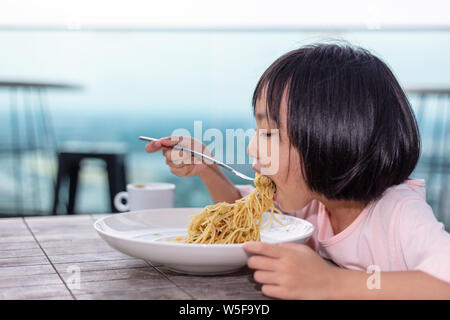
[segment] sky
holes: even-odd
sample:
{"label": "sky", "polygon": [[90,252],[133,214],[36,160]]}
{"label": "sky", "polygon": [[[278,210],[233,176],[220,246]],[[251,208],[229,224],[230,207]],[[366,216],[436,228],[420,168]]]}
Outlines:
{"label": "sky", "polygon": [[445,0],[395,0],[342,0],[338,1],[326,0],[309,1],[289,0],[229,0],[225,1],[209,0],[167,0],[161,1],[135,0],[2,0],[0,7],[0,27],[49,27],[75,29],[86,28],[241,28],[292,28],[301,27],[305,28],[342,27],[356,27],[374,29],[390,27],[450,27],[450,2]]}

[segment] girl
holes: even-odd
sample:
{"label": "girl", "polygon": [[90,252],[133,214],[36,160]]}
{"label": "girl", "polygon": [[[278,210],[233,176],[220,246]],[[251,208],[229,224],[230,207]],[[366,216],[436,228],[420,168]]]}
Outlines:
{"label": "girl", "polygon": [[[255,270],[254,279],[262,284],[262,292],[271,297],[286,299],[322,298],[353,299],[385,299],[450,298],[450,236],[436,219],[425,199],[425,181],[408,178],[419,160],[420,142],[417,124],[407,98],[389,68],[379,59],[363,49],[340,44],[317,44],[289,52],[278,59],[265,71],[256,87],[253,98],[254,113],[257,124],[257,131],[248,148],[249,155],[255,158],[254,170],[260,172],[273,161],[277,161],[278,171],[268,174],[276,184],[277,190],[274,199],[281,210],[312,222],[317,230],[307,245],[288,243],[277,245],[259,242],[248,243],[243,246],[249,255],[248,266]],[[183,177],[199,175],[206,185],[215,203],[222,201],[233,202],[252,191],[250,186],[234,186],[217,166],[208,164],[185,164],[171,161],[173,155],[168,147],[177,143],[190,147],[198,141],[188,138],[171,137],[146,145],[146,151],[153,152],[162,149],[172,173]],[[281,156],[261,154],[259,147],[261,138],[268,144],[278,143]],[[341,268],[330,265],[323,259],[331,260]]]}

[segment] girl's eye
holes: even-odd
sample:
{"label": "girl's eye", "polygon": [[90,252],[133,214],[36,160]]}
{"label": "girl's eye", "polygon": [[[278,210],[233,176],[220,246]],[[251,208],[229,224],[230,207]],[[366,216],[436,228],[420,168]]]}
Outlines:
{"label": "girl's eye", "polygon": [[267,137],[271,137],[274,133],[268,130],[261,130],[259,134],[261,135],[259,136]]}

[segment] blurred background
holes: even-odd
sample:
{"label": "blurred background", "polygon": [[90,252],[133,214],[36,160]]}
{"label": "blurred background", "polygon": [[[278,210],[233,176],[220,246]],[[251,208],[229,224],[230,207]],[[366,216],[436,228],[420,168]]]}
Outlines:
{"label": "blurred background", "polygon": [[[202,120],[203,132],[209,128],[228,129],[255,128],[251,104],[253,89],[264,70],[280,55],[304,45],[319,41],[342,40],[365,47],[387,62],[408,94],[418,120],[422,137],[422,155],[413,177],[427,180],[427,199],[439,220],[450,228],[450,5],[448,1],[287,1],[180,1],[107,1],[1,0],[0,12],[0,217],[76,213],[95,213],[112,212],[110,196],[124,188],[123,183],[170,182],[176,184],[175,207],[195,207],[211,204],[209,194],[199,178],[178,178],[170,173],[161,154],[145,154],[145,142],[138,140],[138,136],[165,137],[179,127],[193,132],[194,121]],[[78,176],[74,203],[68,205],[69,189],[67,183],[56,184],[58,172]],[[76,170],[68,164],[79,155],[82,160]],[[244,173],[251,174],[251,164],[238,166]],[[237,184],[242,180],[229,177]],[[60,201],[55,205],[56,192]]]}

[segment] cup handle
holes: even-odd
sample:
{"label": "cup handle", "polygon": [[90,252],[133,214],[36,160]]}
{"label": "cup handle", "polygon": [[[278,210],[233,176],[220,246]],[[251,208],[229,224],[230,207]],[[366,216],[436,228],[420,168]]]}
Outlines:
{"label": "cup handle", "polygon": [[[114,205],[118,211],[124,212],[129,210],[128,198],[128,194],[126,191],[122,191],[117,194],[116,195],[114,198]],[[121,199],[125,199],[127,202],[127,204],[123,204]]]}

